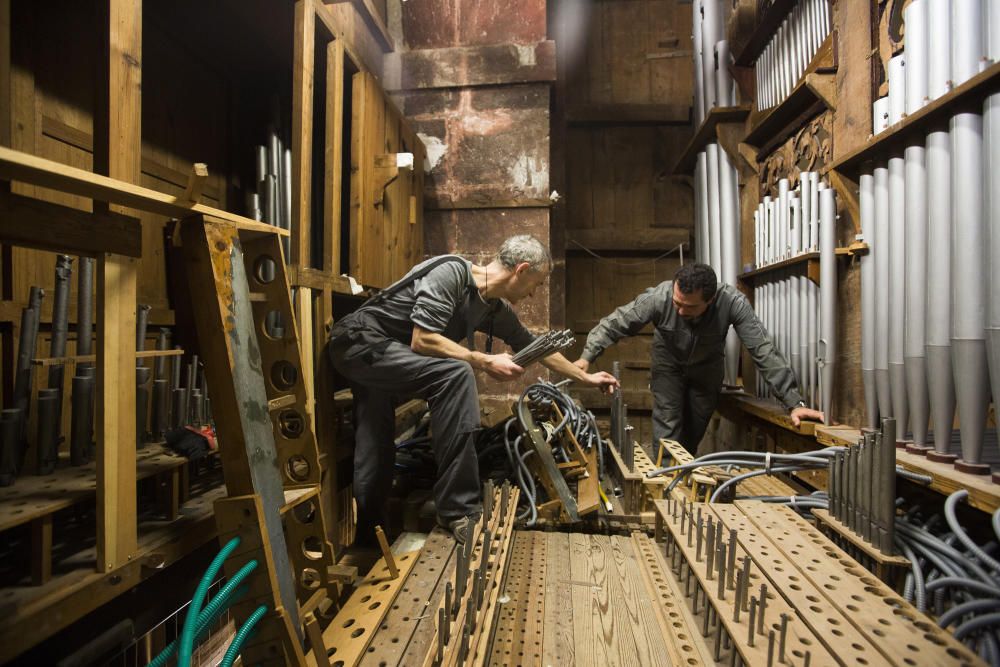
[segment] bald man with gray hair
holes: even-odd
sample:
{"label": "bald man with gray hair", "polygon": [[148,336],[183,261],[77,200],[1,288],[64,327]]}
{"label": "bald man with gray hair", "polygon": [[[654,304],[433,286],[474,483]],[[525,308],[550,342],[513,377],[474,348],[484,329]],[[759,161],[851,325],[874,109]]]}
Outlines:
{"label": "bald man with gray hair", "polygon": [[[385,500],[392,481],[394,458],[394,406],[413,397],[426,400],[431,414],[432,446],[438,468],[434,494],[439,523],[452,531],[457,541],[464,543],[482,511],[478,465],[473,436],[480,424],[480,411],[474,370],[482,370],[498,381],[513,381],[524,373],[507,352],[492,353],[492,337],[497,336],[517,352],[536,338],[520,322],[511,306],[532,295],[547,278],[553,264],[547,247],[530,235],[508,237],[489,264],[480,266],[456,255],[437,256],[415,266],[402,278],[333,326],[329,348],[334,367],[352,384],[355,416],[355,463],[353,488],[358,507],[357,542],[373,543],[375,525],[385,524]],[[608,372],[586,373],[557,352],[540,361],[543,365],[583,385],[609,390],[618,383]],[[476,331],[487,333],[486,351],[475,350],[474,337]]]}

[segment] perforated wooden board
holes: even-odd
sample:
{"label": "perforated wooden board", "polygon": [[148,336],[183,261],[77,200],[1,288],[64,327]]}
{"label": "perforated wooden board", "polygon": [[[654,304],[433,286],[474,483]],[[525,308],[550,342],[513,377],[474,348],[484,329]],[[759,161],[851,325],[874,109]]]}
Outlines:
{"label": "perforated wooden board", "polygon": [[[395,559],[399,572],[397,578],[391,578],[384,559],[379,559],[323,633],[323,638],[327,652],[333,667],[343,667],[356,665],[366,650],[370,642],[418,559],[419,551],[395,555]],[[309,664],[316,665],[313,659]]]}
{"label": "perforated wooden board", "polygon": [[489,654],[489,665],[528,664],[540,664],[543,652],[542,636],[545,614],[545,589],[548,542],[546,534],[534,531],[517,531],[514,536],[509,557],[506,581],[501,592],[501,599],[506,600],[499,605],[496,628]]}
{"label": "perforated wooden board", "polygon": [[815,528],[788,508],[771,506],[764,503],[739,501],[735,505],[747,515],[758,531],[766,531],[769,538],[791,563],[804,564],[800,572],[821,589],[828,600],[846,611],[849,621],[873,642],[890,647],[898,656],[898,664],[914,667],[918,665],[985,665],[981,660],[888,587],[865,570]]}
{"label": "perforated wooden board", "polygon": [[[719,618],[744,661],[750,664],[767,664],[767,634],[769,627],[764,627],[764,635],[756,634],[753,647],[749,645],[747,616],[742,614],[739,622],[733,621],[734,603],[734,591],[726,589],[722,600],[718,595],[717,571],[707,574],[707,559],[704,555],[698,560],[695,546],[688,546],[687,531],[682,534],[680,520],[675,520],[662,506],[666,501],[658,501],[657,506],[664,518],[665,527],[674,540],[674,544],[687,562],[709,601],[716,610]],[[804,624],[793,620],[788,624],[786,646],[789,653],[804,656],[806,652],[810,652],[812,665],[837,665],[837,661]],[[767,612],[768,626],[772,627],[782,614],[786,614],[792,619],[796,618],[795,610],[788,602],[769,589],[767,593]],[[759,569],[751,568],[751,595],[758,591],[762,579]],[[741,562],[747,552],[739,550],[736,562]]]}

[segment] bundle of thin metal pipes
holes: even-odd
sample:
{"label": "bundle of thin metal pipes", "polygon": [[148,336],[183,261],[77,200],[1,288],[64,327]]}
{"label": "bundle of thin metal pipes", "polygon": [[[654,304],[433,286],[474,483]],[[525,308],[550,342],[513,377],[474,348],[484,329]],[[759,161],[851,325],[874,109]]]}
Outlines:
{"label": "bundle of thin metal pipes", "polygon": [[830,31],[831,23],[829,0],[800,0],[792,9],[755,62],[758,110],[768,109],[781,103],[796,85]]}
{"label": "bundle of thin metal pipes", "polygon": [[[777,197],[765,196],[754,215],[755,266],[763,267],[809,252],[820,250],[821,287],[793,268],[768,275],[758,282],[754,290],[755,308],[777,348],[789,361],[807,403],[824,411],[829,421],[831,415],[836,357],[836,292],[837,278],[836,255],[836,204],[834,191],[819,179],[817,172],[801,172],[796,190],[791,190],[788,179],[779,180]],[[758,375],[757,395],[768,396],[771,392],[762,376]]]}
{"label": "bundle of thin metal pipes", "polygon": [[513,355],[512,361],[523,368],[550,355],[561,351],[573,345],[575,340],[570,329],[559,331],[550,331],[540,336],[536,337],[534,341]]}
{"label": "bundle of thin metal pipes", "polygon": [[[627,406],[624,402],[624,393],[620,389],[612,395],[610,419],[610,428],[611,438],[621,457],[623,462],[629,471],[634,471],[634,448],[631,435],[632,427],[628,424],[627,413]],[[620,362],[614,360],[612,373],[617,379],[622,380]]]}
{"label": "bundle of thin metal pipes", "polygon": [[894,551],[896,500],[895,436],[897,423],[891,419],[885,419],[880,431],[866,430],[857,446],[848,448],[837,454],[829,461],[828,480],[829,508],[833,517],[886,555],[892,555]]}
{"label": "bundle of thin metal pipes", "polygon": [[[936,126],[859,177],[862,232],[872,249],[872,256],[862,259],[862,368],[869,428],[888,416],[897,420],[897,434],[910,448],[940,462],[953,462],[965,472],[989,474],[984,448],[986,417],[992,376],[994,390],[1000,386],[1000,233],[1000,140],[1000,97],[994,95],[986,99],[982,113],[963,111],[952,116],[948,125]],[[978,74],[983,63],[996,62],[1000,55],[1000,7],[977,0],[913,0],[904,11],[906,30],[905,52],[891,59],[888,70],[889,95],[876,101],[872,112],[876,134]],[[960,420],[961,461],[951,442],[956,406]]]}

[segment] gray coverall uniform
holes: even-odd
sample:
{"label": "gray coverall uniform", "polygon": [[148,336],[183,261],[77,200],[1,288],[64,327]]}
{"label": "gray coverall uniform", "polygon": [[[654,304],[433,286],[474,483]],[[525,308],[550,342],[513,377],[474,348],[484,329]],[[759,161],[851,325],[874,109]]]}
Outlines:
{"label": "gray coverall uniform", "polygon": [[[469,262],[459,257],[433,258],[415,266],[405,277],[335,324],[331,332],[330,351],[334,367],[351,383],[353,393],[355,441],[353,490],[358,507],[358,537],[368,540],[375,525],[385,523],[385,500],[391,487],[394,461],[395,406],[408,399],[421,398],[428,402],[437,472],[434,494],[438,516],[444,523],[482,511],[477,459],[473,436],[481,421],[475,375],[467,361],[421,355],[410,348],[414,325],[457,342],[467,338],[471,347],[474,331],[483,331],[501,338],[516,351],[531,343],[535,337],[523,327],[507,302],[498,299],[484,302],[475,284]],[[412,279],[436,262],[442,262],[420,278]]]}
{"label": "gray coverall uniform", "polygon": [[581,357],[591,363],[608,347],[625,337],[636,335],[647,323],[655,326],[651,365],[652,369],[651,386],[654,398],[653,419],[654,443],[663,438],[679,441],[688,451],[694,453],[716,407],[724,375],[725,340],[730,325],[734,326],[742,342],[749,351],[759,371],[786,407],[790,410],[802,401],[793,372],[788,363],[776,348],[745,296],[731,285],[719,285],[715,298],[703,315],[695,321],[688,321],[678,315],[673,303],[673,281],[666,281],[647,290],[633,301],[620,307],[603,319],[589,334]]}

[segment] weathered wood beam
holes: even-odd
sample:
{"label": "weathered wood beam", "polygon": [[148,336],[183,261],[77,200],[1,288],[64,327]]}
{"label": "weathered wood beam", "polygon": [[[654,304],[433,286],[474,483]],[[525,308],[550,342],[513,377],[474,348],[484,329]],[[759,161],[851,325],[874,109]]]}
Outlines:
{"label": "weathered wood beam", "polygon": [[312,157],[315,25],[315,11],[311,0],[298,0],[295,5],[292,122],[292,185],[291,224],[292,240],[290,264],[304,266],[310,264]]}
{"label": "weathered wood beam", "polygon": [[341,232],[342,160],[344,143],[343,130],[344,95],[344,62],[345,54],[343,40],[335,39],[329,43],[327,48],[325,157],[324,161],[325,173],[324,210],[323,271],[335,274],[340,274]]}
{"label": "weathered wood beam", "polygon": [[132,257],[140,257],[142,249],[141,221],[137,218],[112,212],[100,212],[92,213],[24,196],[0,192],[0,242],[51,251],[96,256],[105,252]]}
{"label": "weathered wood beam", "polygon": [[[289,235],[287,231],[248,218],[200,204],[185,202],[182,198],[169,195],[137,185],[122,178],[109,177],[4,147],[0,147],[0,180],[10,180],[53,189],[87,198],[171,217],[185,217],[193,213],[200,213],[220,218],[235,225],[242,231],[270,234]],[[99,157],[100,151],[95,151],[95,157]]]}
{"label": "weathered wood beam", "polygon": [[[137,554],[137,492],[135,400],[135,330],[137,299],[138,263],[135,258],[106,253],[98,257],[96,274],[97,292],[97,391],[96,428],[97,454],[97,571],[108,572],[126,564]],[[102,43],[105,47],[101,93],[95,113],[95,167],[105,167],[109,180],[118,179],[126,186],[140,180],[141,146],[142,0],[107,0],[102,6]]]}

